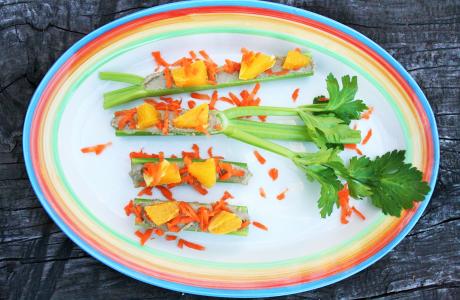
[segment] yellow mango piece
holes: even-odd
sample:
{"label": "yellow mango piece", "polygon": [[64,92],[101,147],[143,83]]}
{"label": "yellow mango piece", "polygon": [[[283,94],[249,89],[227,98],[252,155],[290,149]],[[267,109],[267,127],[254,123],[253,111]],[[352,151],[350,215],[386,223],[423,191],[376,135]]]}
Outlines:
{"label": "yellow mango piece", "polygon": [[197,60],[189,65],[188,67],[179,67],[171,70],[172,75],[175,85],[179,87],[186,87],[204,85],[208,84],[208,76],[207,69],[205,63],[201,60]]}
{"label": "yellow mango piece", "polygon": [[193,162],[188,166],[188,170],[189,174],[196,178],[201,184],[208,188],[210,188],[215,185],[217,176],[216,169],[216,164],[214,158],[210,158],[202,162]]}
{"label": "yellow mango piece", "polygon": [[221,211],[215,216],[211,220],[208,227],[208,232],[215,234],[227,234],[238,230],[242,226],[242,221],[236,214],[225,211]]}
{"label": "yellow mango piece", "polygon": [[159,184],[160,185],[166,184],[177,183],[181,182],[181,176],[179,171],[179,167],[175,163],[171,163],[166,170],[165,174],[161,178]]}
{"label": "yellow mango piece", "polygon": [[157,124],[160,119],[160,115],[153,105],[146,103],[142,104],[136,108],[137,112],[137,122],[136,127],[139,129],[143,129],[151,127]]}
{"label": "yellow mango piece", "polygon": [[161,161],[163,162],[153,163],[148,163],[144,164],[144,166],[143,175],[146,186],[155,186],[160,184],[162,178],[167,174],[167,170],[169,169],[170,163],[166,160]]}
{"label": "yellow mango piece", "polygon": [[205,103],[198,106],[192,109],[177,117],[173,121],[173,125],[178,128],[196,128],[201,127],[206,129],[208,127],[209,109],[209,105]]}
{"label": "yellow mango piece", "polygon": [[257,53],[248,59],[242,59],[241,66],[239,75],[239,79],[244,80],[248,80],[253,79],[265,71],[273,67],[275,63],[275,56],[271,56],[263,53]]}
{"label": "yellow mango piece", "polygon": [[295,70],[305,66],[311,63],[311,59],[310,57],[303,54],[300,51],[296,50],[290,50],[287,55],[283,64],[282,68],[284,69],[291,70]]}
{"label": "yellow mango piece", "polygon": [[149,219],[158,226],[162,225],[179,215],[179,209],[178,202],[174,201],[167,201],[169,202],[164,202],[144,207],[144,210]]}

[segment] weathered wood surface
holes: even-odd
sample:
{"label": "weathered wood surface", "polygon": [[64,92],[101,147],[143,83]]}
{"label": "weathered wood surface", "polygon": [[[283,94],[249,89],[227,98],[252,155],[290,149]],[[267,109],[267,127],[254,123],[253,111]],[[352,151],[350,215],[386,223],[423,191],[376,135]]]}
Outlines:
{"label": "weathered wood surface", "polygon": [[[194,297],[147,285],[127,277],[105,266],[89,256],[67,238],[50,219],[39,203],[28,181],[23,162],[21,141],[23,120],[30,97],[47,70],[64,51],[87,33],[119,17],[166,1],[121,0],[115,1],[26,1],[0,0],[0,248],[0,298],[13,299],[76,299],[99,298],[122,299],[138,298],[157,299],[199,299]],[[407,69],[420,85],[433,107],[439,128],[442,158],[438,184],[426,212],[411,233],[391,252],[372,266],[342,282],[310,292],[289,296],[284,299],[345,298],[434,298],[451,299],[460,297],[460,77],[460,1],[332,1],[285,1],[281,2],[322,14],[350,26],[368,36],[386,49]]]}

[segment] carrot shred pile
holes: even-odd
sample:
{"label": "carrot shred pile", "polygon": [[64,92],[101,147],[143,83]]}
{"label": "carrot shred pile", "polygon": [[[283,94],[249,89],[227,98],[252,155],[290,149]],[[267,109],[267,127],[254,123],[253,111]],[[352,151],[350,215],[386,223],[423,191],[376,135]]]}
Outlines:
{"label": "carrot shred pile", "polygon": [[358,148],[356,144],[344,144],[344,148],[346,149],[353,150],[359,155],[363,155],[362,151]]}
{"label": "carrot shred pile", "polygon": [[276,168],[271,168],[268,172],[269,175],[274,182],[278,177],[278,169]]}
{"label": "carrot shred pile", "polygon": [[296,88],[292,94],[291,97],[294,103],[295,102],[296,102],[298,98],[300,89],[298,88]]}
{"label": "carrot shred pile", "polygon": [[263,164],[261,165],[265,164],[266,160],[257,150],[255,150],[253,151],[254,155],[260,164]]}
{"label": "carrot shred pile", "polygon": [[372,129],[369,129],[365,137],[364,138],[361,143],[362,145],[366,145],[370,138],[371,138],[372,134]]}
{"label": "carrot shred pile", "polygon": [[156,110],[173,112],[177,115],[178,114],[182,111],[181,104],[182,106],[182,101],[180,100],[176,100],[171,97],[166,97],[162,96],[158,98],[160,99],[160,101],[156,101],[152,99],[147,99],[143,102],[150,104],[154,106]]}
{"label": "carrot shred pile", "polygon": [[361,114],[361,119],[363,119],[368,120],[373,112],[374,110],[374,108],[373,107],[369,107],[369,109]]}
{"label": "carrot shred pile", "polygon": [[135,233],[136,236],[139,237],[140,241],[140,244],[143,246],[147,241],[150,237],[152,235],[153,229],[147,229],[143,234],[141,231],[137,230]]}
{"label": "carrot shred pile", "polygon": [[217,65],[209,56],[204,50],[200,50],[199,53],[203,58],[206,66],[207,67],[208,77],[211,84],[216,84],[216,78],[217,70],[218,66]]}
{"label": "carrot shred pile", "polygon": [[285,199],[286,195],[287,191],[288,193],[288,188],[286,188],[286,189],[276,196],[277,200],[281,200],[280,201]]}
{"label": "carrot shred pile", "polygon": [[259,194],[262,198],[266,198],[266,193],[263,187],[260,187],[259,190]]}
{"label": "carrot shred pile", "polygon": [[346,224],[349,222],[347,218],[351,216],[352,212],[355,212],[362,220],[366,219],[364,215],[357,209],[354,206],[350,207],[349,202],[349,191],[348,186],[346,183],[343,188],[338,192],[338,197],[339,203],[341,210],[341,222],[342,224]]}
{"label": "carrot shred pile", "polygon": [[111,141],[107,143],[103,144],[98,144],[93,146],[85,147],[80,149],[82,153],[94,153],[97,155],[101,154],[108,146],[112,145]]}
{"label": "carrot shred pile", "polygon": [[258,228],[263,230],[268,231],[268,227],[261,223],[256,221],[253,221],[252,224],[253,225]]}
{"label": "carrot shred pile", "polygon": [[135,129],[136,127],[136,123],[133,117],[137,114],[137,110],[138,109],[134,108],[132,109],[124,110],[115,112],[114,115],[117,119],[118,120],[117,127],[120,130],[124,128],[127,126],[131,129]]}
{"label": "carrot shred pile", "polygon": [[229,59],[225,59],[225,64],[222,68],[222,72],[223,71],[230,74],[237,72],[239,72],[241,67],[241,64],[236,62]]}

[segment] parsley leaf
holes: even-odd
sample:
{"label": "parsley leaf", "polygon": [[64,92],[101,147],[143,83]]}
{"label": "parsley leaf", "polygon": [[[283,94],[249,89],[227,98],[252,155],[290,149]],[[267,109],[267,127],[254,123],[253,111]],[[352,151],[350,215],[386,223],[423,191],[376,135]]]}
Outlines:
{"label": "parsley leaf", "polygon": [[[422,173],[410,164],[404,163],[405,151],[401,150],[394,150],[372,160],[366,157],[354,158],[350,160],[349,175],[353,178],[351,185],[355,184],[355,188],[354,192],[357,197],[369,196],[366,193],[370,191],[370,199],[375,206],[381,208],[383,213],[399,217],[402,210],[412,208],[413,206],[413,201],[422,201],[430,189],[429,185],[422,180]],[[363,191],[362,186],[366,186],[370,189]]]}

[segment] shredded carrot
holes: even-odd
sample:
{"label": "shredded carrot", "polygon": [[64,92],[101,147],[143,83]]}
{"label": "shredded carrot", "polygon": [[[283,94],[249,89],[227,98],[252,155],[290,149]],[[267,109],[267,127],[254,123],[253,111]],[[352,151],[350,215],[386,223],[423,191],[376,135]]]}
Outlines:
{"label": "shredded carrot", "polygon": [[270,68],[269,70],[265,71],[266,74],[276,76],[280,76],[285,75],[289,73],[289,70],[282,70],[277,72],[273,72]]}
{"label": "shredded carrot", "polygon": [[164,114],[163,124],[162,129],[162,134],[164,135],[168,135],[169,131],[169,113],[167,110]]}
{"label": "shredded carrot", "polygon": [[286,189],[275,197],[279,200],[280,200],[280,201],[285,199],[286,194],[288,190],[288,188],[286,188]]}
{"label": "shredded carrot", "polygon": [[247,220],[246,220],[242,222],[240,229],[243,229],[247,227],[248,225],[249,227],[250,222]]}
{"label": "shredded carrot", "polygon": [[233,169],[232,165],[227,163],[222,163],[222,161],[219,165],[219,166],[224,172],[220,174],[219,173],[219,177],[222,181],[230,179],[232,177],[232,173]]}
{"label": "shredded carrot", "polygon": [[199,219],[198,215],[196,213],[192,207],[188,203],[184,202],[179,202],[179,209],[181,213],[182,214],[184,215],[192,218],[192,220],[198,221]]}
{"label": "shredded carrot", "polygon": [[259,190],[259,194],[262,198],[266,198],[266,193],[263,187],[260,187]]}
{"label": "shredded carrot", "polygon": [[150,237],[153,231],[153,229],[148,229],[143,233],[138,230],[135,233],[135,235],[140,238],[140,244],[143,246]]}
{"label": "shredded carrot", "polygon": [[165,224],[167,225],[168,231],[173,232],[179,232],[180,230],[180,228],[178,226],[169,224],[170,223]]}
{"label": "shredded carrot", "polygon": [[162,236],[164,235],[164,231],[163,230],[159,228],[155,228],[154,231],[154,233],[158,235],[158,236]]}
{"label": "shredded carrot", "polygon": [[362,220],[366,220],[366,218],[359,210],[354,207],[356,206],[352,206],[351,210],[357,214]]}
{"label": "shredded carrot", "polygon": [[133,200],[129,200],[131,201],[124,207],[124,210],[127,216],[131,215],[134,211],[134,204]]}
{"label": "shredded carrot", "polygon": [[187,103],[189,108],[191,109],[195,107],[196,103],[195,101],[191,100],[190,99]]}
{"label": "shredded carrot", "polygon": [[258,117],[260,121],[265,122],[266,122],[266,120],[267,116],[259,115]]}
{"label": "shredded carrot", "polygon": [[342,224],[346,224],[348,223],[347,216],[348,218],[351,214],[351,210],[349,206],[349,193],[348,186],[346,183],[343,188],[338,192],[338,197],[339,203],[341,210],[341,222]]}
{"label": "shredded carrot", "polygon": [[234,103],[230,98],[226,97],[220,97],[219,100],[222,101],[226,102],[232,105],[234,105]]}
{"label": "shredded carrot", "polygon": [[177,236],[173,235],[166,235],[165,238],[167,241],[172,241],[177,239]]}
{"label": "shredded carrot", "polygon": [[234,61],[227,59],[225,59],[225,65],[224,65],[222,70],[227,73],[231,74],[239,71],[241,66],[240,63],[238,63]]}
{"label": "shredded carrot", "polygon": [[266,159],[256,150],[253,151],[253,152],[255,156],[259,163],[263,165],[264,163],[265,165]]}
{"label": "shredded carrot", "polygon": [[361,119],[363,119],[368,120],[373,112],[374,110],[374,108],[373,107],[369,107],[369,109],[361,114]]}
{"label": "shredded carrot", "polygon": [[231,92],[229,92],[229,96],[234,104],[237,106],[241,106],[241,103],[239,99],[236,95]]}
{"label": "shredded carrot", "polygon": [[156,187],[162,194],[165,198],[171,201],[175,200],[174,199],[172,192],[166,187],[164,186],[156,186]]}
{"label": "shredded carrot", "polygon": [[211,84],[216,84],[216,78],[217,68],[217,64],[215,63],[214,62],[204,50],[200,50],[199,53],[204,59],[205,64],[207,68],[209,80]]}
{"label": "shredded carrot", "polygon": [[181,247],[185,246],[192,249],[196,250],[201,251],[205,250],[205,247],[201,245],[187,241],[183,239],[179,239],[178,246],[179,248],[183,248]]}
{"label": "shredded carrot", "polygon": [[366,135],[362,141],[361,144],[363,145],[367,144],[367,143],[371,137],[372,135],[372,129],[369,129]]}
{"label": "shredded carrot", "polygon": [[223,129],[222,125],[221,124],[218,124],[214,125],[213,129],[214,127],[214,131],[215,130],[219,131]]}
{"label": "shredded carrot", "polygon": [[224,191],[224,193],[220,200],[221,201],[225,201],[229,199],[234,199],[234,196],[229,192],[228,191]]}
{"label": "shredded carrot", "polygon": [[146,195],[152,195],[152,192],[153,186],[149,186],[151,187],[146,187],[140,191],[137,195],[139,196]]}
{"label": "shredded carrot", "polygon": [[213,110],[215,109],[215,105],[218,99],[218,93],[216,89],[215,91],[213,91],[210,103],[209,104],[209,109]]}
{"label": "shredded carrot", "polygon": [[300,89],[298,88],[296,88],[292,94],[291,97],[294,103],[295,102],[296,102],[299,95],[299,93]]}
{"label": "shredded carrot", "polygon": [[268,227],[267,227],[263,224],[259,222],[255,221],[253,221],[252,224],[256,227],[263,230],[267,231],[268,229]]}
{"label": "shredded carrot", "polygon": [[118,123],[117,125],[118,129],[123,129],[127,124],[130,129],[134,129],[136,127],[136,123],[133,117],[137,114],[137,110],[138,109],[134,108],[132,109],[124,110],[115,112],[114,114],[118,119]]}
{"label": "shredded carrot", "polygon": [[359,155],[363,155],[362,151],[359,148],[358,149],[356,144],[344,144],[344,148],[347,149],[353,150]]}
{"label": "shredded carrot", "polygon": [[190,50],[189,53],[190,57],[194,60],[198,58],[197,57],[194,51],[192,50]]}
{"label": "shredded carrot", "polygon": [[169,66],[169,62],[168,64],[162,57],[160,51],[154,51],[150,54],[152,54],[152,56],[156,62],[157,64],[157,68],[154,70],[158,70],[160,66],[162,66],[166,68]]}
{"label": "shredded carrot", "polygon": [[158,155],[156,154],[147,154],[141,150],[138,152],[131,152],[130,154],[130,158],[158,158]]}
{"label": "shredded carrot", "polygon": [[212,98],[209,95],[201,93],[194,92],[190,94],[191,97],[195,99],[202,100],[209,100]]}
{"label": "shredded carrot", "polygon": [[142,214],[142,207],[139,205],[134,205],[134,209],[133,211],[136,217],[135,220],[136,223],[139,223],[143,221]]}
{"label": "shredded carrot", "polygon": [[82,153],[89,153],[93,152],[97,155],[98,155],[104,151],[108,146],[113,145],[111,144],[113,143],[109,142],[105,144],[99,144],[94,146],[86,147],[80,149]]}
{"label": "shredded carrot", "polygon": [[269,175],[272,179],[274,182],[278,177],[278,169],[274,168],[271,168],[268,173]]}
{"label": "shredded carrot", "polygon": [[166,88],[171,88],[172,86],[173,81],[170,70],[168,69],[170,68],[165,68],[163,72],[165,79],[165,84]]}
{"label": "shredded carrot", "polygon": [[260,84],[261,83],[257,82],[254,87],[251,93],[252,96],[255,96],[258,92],[260,89]]}
{"label": "shredded carrot", "polygon": [[194,153],[194,158],[198,159],[202,158],[200,156],[199,150],[200,152],[199,146],[197,144],[193,144],[192,147],[192,149]]}

